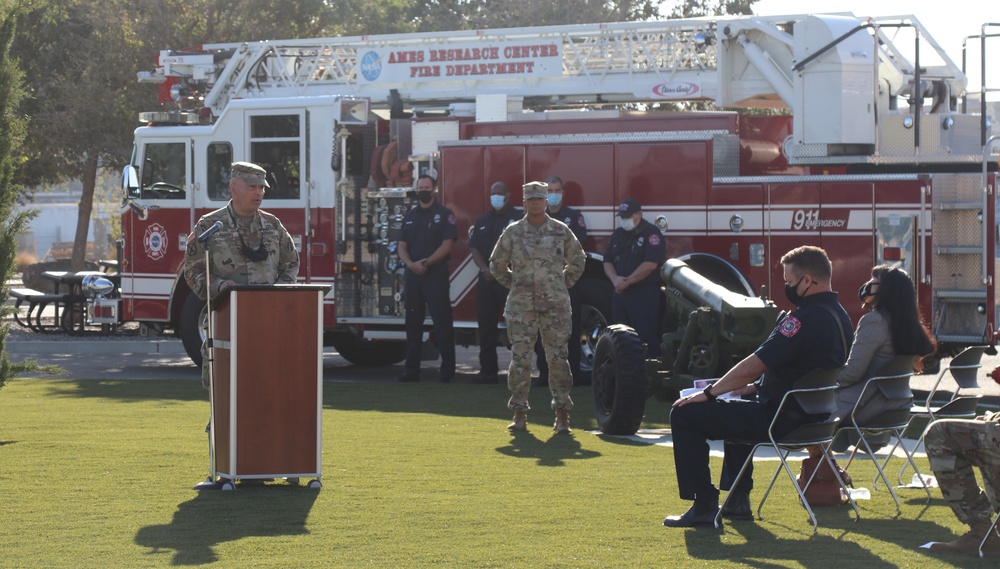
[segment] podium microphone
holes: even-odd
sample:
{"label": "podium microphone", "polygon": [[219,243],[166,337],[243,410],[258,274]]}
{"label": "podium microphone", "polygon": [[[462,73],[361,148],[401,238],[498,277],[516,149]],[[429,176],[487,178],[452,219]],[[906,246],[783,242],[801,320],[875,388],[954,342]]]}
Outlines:
{"label": "podium microphone", "polygon": [[222,228],[223,224],[222,221],[216,221],[213,225],[197,237],[197,241],[203,243],[213,236],[212,235]]}

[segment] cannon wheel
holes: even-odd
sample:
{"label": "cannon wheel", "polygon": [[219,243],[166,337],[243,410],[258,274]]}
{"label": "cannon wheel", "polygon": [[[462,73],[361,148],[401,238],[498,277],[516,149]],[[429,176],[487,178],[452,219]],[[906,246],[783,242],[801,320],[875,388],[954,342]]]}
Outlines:
{"label": "cannon wheel", "polygon": [[192,292],[187,297],[183,303],[179,319],[178,332],[185,350],[190,359],[200,368],[202,364],[201,346],[207,334],[207,323],[206,302]]}
{"label": "cannon wheel", "polygon": [[631,328],[621,325],[611,325],[597,342],[592,379],[592,389],[596,419],[599,427],[607,435],[632,435],[639,429],[644,413],[648,381],[646,377],[643,346],[636,332]]}
{"label": "cannon wheel", "polygon": [[383,341],[378,342],[367,340],[349,332],[336,334],[331,337],[330,342],[341,356],[353,364],[363,366],[393,365],[405,359],[405,341]]}
{"label": "cannon wheel", "polygon": [[590,279],[582,279],[578,284],[580,296],[580,329],[576,331],[581,344],[580,381],[584,384],[590,384],[595,360],[596,343],[606,327],[611,315],[611,298],[613,294],[613,288],[610,282],[605,279]]}

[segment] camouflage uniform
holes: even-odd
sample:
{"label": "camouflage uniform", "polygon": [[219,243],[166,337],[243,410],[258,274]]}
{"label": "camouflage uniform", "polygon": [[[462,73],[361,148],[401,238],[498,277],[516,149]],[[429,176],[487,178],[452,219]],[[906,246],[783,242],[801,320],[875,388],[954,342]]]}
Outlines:
{"label": "camouflage uniform", "polygon": [[[209,248],[211,260],[211,277],[210,288],[213,300],[218,296],[221,283],[228,280],[241,285],[288,283],[295,283],[300,259],[292,239],[276,216],[260,210],[247,220],[239,218],[230,205],[203,216],[187,239],[187,252],[184,265],[184,277],[194,293],[201,299],[207,299],[205,281],[205,245]],[[261,243],[269,255],[263,261],[253,261],[246,258],[242,251],[243,243],[252,250],[257,250]],[[197,236],[210,228],[218,220],[224,225],[204,244],[197,241]],[[202,350],[203,361],[202,372],[203,385],[208,386],[208,365],[207,348],[203,343]]]}
{"label": "camouflage uniform", "polygon": [[[935,474],[943,495],[960,521],[971,526],[991,523],[993,512],[1000,507],[1000,424],[1000,413],[993,413],[984,420],[963,420],[947,419],[935,421],[929,428],[924,441],[931,468]],[[979,489],[973,466],[980,467],[984,482],[984,489]]]}
{"label": "camouflage uniform", "polygon": [[490,259],[490,271],[500,284],[510,289],[504,312],[512,355],[508,376],[508,387],[512,394],[507,407],[516,412],[529,410],[528,395],[530,389],[532,356],[539,331],[550,368],[549,386],[552,396],[552,408],[570,411],[574,405],[569,395],[572,383],[567,355],[567,346],[571,330],[571,308],[568,290],[582,275],[585,264],[585,255],[581,245],[571,230],[564,224],[547,216],[545,222],[536,228],[526,218],[508,226],[499,239]]}

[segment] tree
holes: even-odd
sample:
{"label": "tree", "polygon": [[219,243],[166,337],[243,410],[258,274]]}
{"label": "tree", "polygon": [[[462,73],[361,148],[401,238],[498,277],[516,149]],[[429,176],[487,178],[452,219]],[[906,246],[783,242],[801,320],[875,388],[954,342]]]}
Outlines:
{"label": "tree", "polygon": [[753,15],[752,7],[758,0],[681,0],[671,12],[670,18],[696,18],[714,15]]}
{"label": "tree", "polygon": [[[16,150],[24,138],[25,120],[18,115],[19,106],[26,93],[23,86],[23,73],[9,53],[16,27],[18,7],[5,3],[0,5],[0,277],[0,297],[6,299],[9,294],[7,283],[14,274],[16,269],[14,261],[17,247],[17,236],[25,231],[29,222],[38,212],[29,210],[14,213],[20,191],[14,180]],[[0,388],[9,380],[23,373],[39,370],[54,372],[54,368],[41,366],[31,360],[14,363],[9,360],[6,347],[9,324],[0,324]],[[0,316],[5,317],[13,312],[13,308],[4,303],[0,308]]]}
{"label": "tree", "polygon": [[51,183],[80,178],[83,189],[79,207],[71,266],[75,271],[83,268],[95,186],[99,167],[118,169],[127,161],[131,144],[131,130],[137,126],[134,110],[140,99],[140,91],[135,81],[136,53],[141,51],[126,10],[115,2],[90,3],[83,0],[37,3],[28,15],[29,28],[19,35],[18,46],[26,65],[31,96],[27,106],[31,121],[21,175],[26,184]]}

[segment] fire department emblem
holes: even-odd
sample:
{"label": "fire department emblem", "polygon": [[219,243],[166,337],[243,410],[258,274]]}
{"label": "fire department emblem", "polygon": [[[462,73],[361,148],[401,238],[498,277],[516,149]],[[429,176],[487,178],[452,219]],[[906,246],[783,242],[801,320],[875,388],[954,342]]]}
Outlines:
{"label": "fire department emblem", "polygon": [[161,224],[153,224],[146,229],[143,242],[145,251],[148,257],[154,260],[162,259],[165,255],[167,248],[168,241],[166,229]]}
{"label": "fire department emblem", "polygon": [[658,246],[660,243],[660,239],[658,235],[654,234],[650,234],[649,239],[649,241],[650,245],[654,246]]}
{"label": "fire department emblem", "polygon": [[791,338],[801,329],[801,322],[796,317],[790,316],[780,324],[780,333],[785,336]]}

